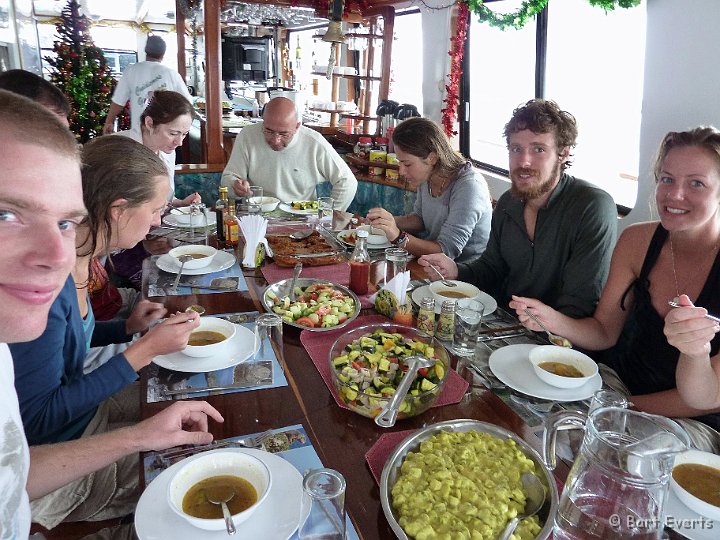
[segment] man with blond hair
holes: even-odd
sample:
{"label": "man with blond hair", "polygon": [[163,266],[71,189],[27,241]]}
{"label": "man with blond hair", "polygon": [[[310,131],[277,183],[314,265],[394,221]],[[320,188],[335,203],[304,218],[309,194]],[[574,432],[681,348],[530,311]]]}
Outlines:
{"label": "man with blond hair", "polygon": [[75,229],[86,214],[83,204],[79,155],[74,137],[54,114],[43,107],[21,96],[0,90],[0,195],[0,244],[4,250],[0,262],[0,368],[0,538],[28,538],[31,519],[29,502],[133,453],[185,444],[209,443],[213,436],[207,432],[209,416],[220,423],[223,417],[206,402],[176,403],[155,416],[140,423],[100,435],[70,442],[28,448],[20,417],[14,382],[13,364],[7,344],[35,339],[44,332],[50,307],[62,288],[75,262]]}

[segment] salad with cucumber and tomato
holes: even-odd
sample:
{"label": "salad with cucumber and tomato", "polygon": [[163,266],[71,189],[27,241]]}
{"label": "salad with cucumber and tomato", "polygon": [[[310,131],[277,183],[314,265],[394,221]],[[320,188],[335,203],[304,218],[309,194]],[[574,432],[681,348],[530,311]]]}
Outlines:
{"label": "salad with cucumber and tomato", "polygon": [[282,317],[284,321],[308,328],[331,328],[346,322],[356,311],[356,300],[329,284],[311,284],[306,287],[294,287],[295,301],[291,301],[289,296],[280,297],[271,290],[266,291],[266,298],[272,302],[272,311]]}
{"label": "salad with cucumber and tomato", "polygon": [[419,354],[436,361],[433,366],[420,369],[399,409],[399,418],[410,416],[423,412],[434,401],[434,397],[439,391],[446,374],[446,367],[442,360],[438,359],[433,346],[397,333],[388,333],[382,330],[375,331],[351,342],[344,347],[341,354],[334,357],[331,362],[338,384],[338,392],[342,400],[355,411],[365,416],[375,417],[396,391],[408,368],[405,362],[407,357]]}

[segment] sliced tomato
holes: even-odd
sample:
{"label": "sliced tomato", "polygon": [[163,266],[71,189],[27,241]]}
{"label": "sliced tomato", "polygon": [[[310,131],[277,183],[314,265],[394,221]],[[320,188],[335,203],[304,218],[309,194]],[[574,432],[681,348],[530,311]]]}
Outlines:
{"label": "sliced tomato", "polygon": [[332,307],[327,305],[323,305],[317,309],[316,312],[321,317],[326,315],[330,313],[332,308],[330,308]]}
{"label": "sliced tomato", "polygon": [[308,317],[301,317],[295,321],[297,324],[311,328],[315,328],[315,323]]}
{"label": "sliced tomato", "polygon": [[420,375],[423,377],[427,377],[428,368],[419,368],[418,371],[419,375]]}

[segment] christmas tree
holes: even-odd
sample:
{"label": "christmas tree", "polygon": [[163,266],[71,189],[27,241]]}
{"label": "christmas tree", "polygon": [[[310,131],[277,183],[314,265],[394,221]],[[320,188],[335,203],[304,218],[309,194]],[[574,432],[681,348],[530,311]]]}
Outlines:
{"label": "christmas tree", "polygon": [[50,79],[69,99],[72,109],[70,120],[70,127],[81,144],[102,133],[104,118],[110,106],[110,99],[115,82],[111,75],[107,62],[101,49],[95,46],[89,33],[90,19],[80,13],[80,7],[77,0],[69,0],[67,6],[62,10],[61,19],[56,25],[58,40],[54,42],[54,51],[57,56],[44,58],[51,67]]}

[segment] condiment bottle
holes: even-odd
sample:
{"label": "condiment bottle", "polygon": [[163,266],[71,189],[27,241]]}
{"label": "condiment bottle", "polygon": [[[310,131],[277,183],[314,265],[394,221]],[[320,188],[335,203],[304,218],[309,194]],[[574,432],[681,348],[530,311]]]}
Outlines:
{"label": "condiment bottle", "polygon": [[228,186],[221,186],[219,189],[219,199],[215,202],[216,224],[217,237],[219,242],[225,242],[225,218],[227,214],[229,202],[228,199]]}
{"label": "condiment bottle", "polygon": [[450,341],[453,339],[455,326],[455,321],[456,301],[454,300],[443,301],[441,308],[441,312],[438,321],[435,337],[442,341]]}
{"label": "condiment bottle", "polygon": [[359,295],[364,295],[368,293],[368,284],[370,265],[370,260],[366,245],[368,235],[368,231],[363,229],[358,229],[356,233],[356,238],[355,247],[349,260],[350,268],[350,276],[349,289]]}
{"label": "condiment bottle", "polygon": [[420,333],[426,336],[433,336],[435,333],[435,302],[433,297],[424,297],[421,301],[417,319],[417,328]]}
{"label": "condiment bottle", "polygon": [[239,239],[239,224],[236,217],[234,203],[230,202],[228,209],[228,213],[225,217],[225,243],[232,246],[237,246]]}
{"label": "condiment bottle", "polygon": [[369,158],[369,154],[372,149],[372,138],[368,137],[360,137],[357,143],[354,148],[355,153],[357,156],[359,158],[367,160]]}

